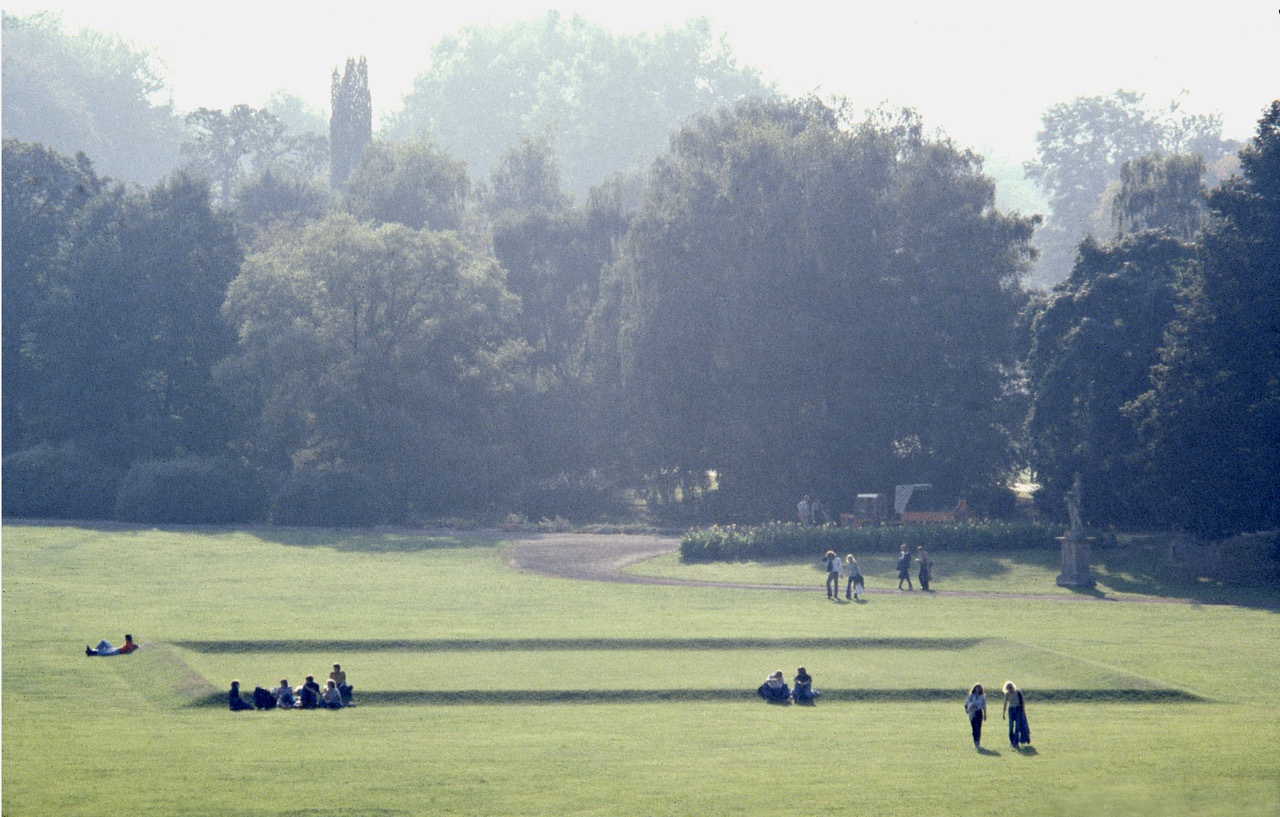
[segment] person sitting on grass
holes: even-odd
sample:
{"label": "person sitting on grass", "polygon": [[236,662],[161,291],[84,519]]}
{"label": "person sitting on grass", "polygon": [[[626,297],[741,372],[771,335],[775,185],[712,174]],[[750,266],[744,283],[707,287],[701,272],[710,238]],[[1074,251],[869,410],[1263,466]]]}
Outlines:
{"label": "person sitting on grass", "polygon": [[351,705],[352,690],[352,686],[347,684],[346,679],[346,673],[341,668],[340,664],[335,663],[329,677],[335,684],[341,695],[344,705]]}
{"label": "person sitting on grass", "polygon": [[295,705],[295,699],[293,691],[289,685],[287,679],[282,679],[278,688],[273,691],[276,701],[278,707],[284,709],[293,708]]}
{"label": "person sitting on grass", "polygon": [[86,656],[108,656],[129,654],[137,649],[138,645],[134,642],[130,634],[125,634],[125,642],[121,647],[117,648],[104,639],[100,641],[96,648],[86,646],[85,651]]}
{"label": "person sitting on grass", "polygon": [[812,676],[808,673],[804,667],[799,667],[796,675],[794,679],[794,684],[791,695],[794,701],[798,703],[812,703],[814,698],[820,693],[813,690],[812,685]]}
{"label": "person sitting on grass", "polygon": [[240,693],[240,680],[233,680],[228,695],[229,707],[230,711],[240,711],[251,710],[255,707],[243,699]]}
{"label": "person sitting on grass", "polygon": [[785,702],[789,700],[790,691],[783,678],[782,670],[778,670],[767,677],[766,681],[756,690],[760,696],[771,702]]}
{"label": "person sitting on grass", "polygon": [[344,703],[342,695],[334,680],[329,680],[326,687],[321,695],[320,702],[320,706],[324,708],[338,709],[343,707]]}
{"label": "person sitting on grass", "polygon": [[319,705],[320,697],[320,687],[315,681],[313,676],[307,676],[306,681],[295,691],[297,696],[297,707],[305,709],[311,709],[315,708]]}
{"label": "person sitting on grass", "polygon": [[261,687],[255,687],[253,695],[253,700],[255,708],[259,710],[266,710],[276,708],[277,703],[275,695],[270,691]]}

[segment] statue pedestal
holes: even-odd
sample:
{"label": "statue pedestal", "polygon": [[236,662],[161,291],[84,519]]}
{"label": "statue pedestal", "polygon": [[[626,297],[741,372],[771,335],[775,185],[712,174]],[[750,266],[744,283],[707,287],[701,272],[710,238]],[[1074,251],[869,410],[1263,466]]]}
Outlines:
{"label": "statue pedestal", "polygon": [[1087,589],[1095,588],[1096,582],[1092,575],[1090,564],[1090,540],[1078,531],[1069,531],[1066,536],[1060,537],[1063,572],[1056,578],[1056,584],[1065,587]]}

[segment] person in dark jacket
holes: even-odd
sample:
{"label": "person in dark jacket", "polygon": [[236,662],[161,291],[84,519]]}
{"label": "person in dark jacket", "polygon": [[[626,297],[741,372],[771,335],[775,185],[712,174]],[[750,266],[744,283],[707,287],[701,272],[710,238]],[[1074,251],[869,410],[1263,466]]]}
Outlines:
{"label": "person in dark jacket", "polygon": [[768,676],[765,682],[758,688],[757,693],[762,697],[771,702],[789,702],[790,691],[783,678],[782,670],[778,670]]}
{"label": "person in dark jacket", "polygon": [[255,707],[243,699],[240,692],[240,680],[232,680],[228,695],[229,711],[240,711],[251,710]]}

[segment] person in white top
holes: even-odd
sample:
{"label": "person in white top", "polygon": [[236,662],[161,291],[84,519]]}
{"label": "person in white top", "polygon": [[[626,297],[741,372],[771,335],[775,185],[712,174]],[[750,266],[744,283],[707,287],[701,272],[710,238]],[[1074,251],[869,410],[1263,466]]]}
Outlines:
{"label": "person in white top", "polygon": [[975,748],[980,748],[982,725],[986,718],[986,700],[982,684],[975,684],[965,702],[965,711],[970,721],[972,736]]}
{"label": "person in white top", "polygon": [[293,691],[289,685],[287,679],[282,679],[280,687],[272,691],[276,699],[278,708],[286,709],[295,707],[295,699]]}
{"label": "person in white top", "polygon": [[342,696],[334,680],[330,679],[327,683],[325,690],[321,693],[320,700],[321,707],[326,708],[338,709],[343,707],[344,703]]}
{"label": "person in white top", "polygon": [[826,591],[828,599],[838,599],[838,593],[841,581],[841,576],[843,565],[840,559],[834,551],[828,550],[823,557],[823,564],[827,571]]}
{"label": "person in white top", "polygon": [[857,600],[859,594],[864,593],[863,578],[858,563],[852,554],[847,554],[842,569],[842,573],[846,578],[846,599]]}
{"label": "person in white top", "polygon": [[797,506],[797,512],[799,523],[803,526],[808,526],[812,524],[812,509],[809,496],[805,495]]}
{"label": "person in white top", "polygon": [[759,695],[769,701],[778,702],[785,702],[789,700],[790,690],[784,680],[782,671],[778,670],[768,676],[766,680],[757,690]]}

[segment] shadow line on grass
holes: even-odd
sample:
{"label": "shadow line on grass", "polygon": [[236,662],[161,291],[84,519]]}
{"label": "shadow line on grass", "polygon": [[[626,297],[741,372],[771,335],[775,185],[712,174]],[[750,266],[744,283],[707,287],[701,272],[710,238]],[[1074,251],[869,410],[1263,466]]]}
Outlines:
{"label": "shadow line on grass", "polygon": [[[359,705],[376,706],[458,706],[462,705],[515,706],[547,704],[645,704],[659,702],[686,703],[739,703],[757,698],[753,690],[731,689],[646,689],[512,690],[447,690],[357,691],[356,700]],[[1200,703],[1208,700],[1197,695],[1174,689],[1137,690],[1129,689],[1051,689],[1035,691],[1035,704],[1109,703],[1141,704]],[[919,703],[962,702],[965,691],[952,688],[929,689],[822,689],[817,703]],[[226,694],[203,697],[198,704],[226,706]]]}
{"label": "shadow line on grass", "polygon": [[202,653],[347,652],[457,652],[686,650],[690,651],[791,648],[825,649],[894,649],[944,651],[971,649],[986,640],[981,638],[843,638],[617,638],[441,639],[366,640],[181,640],[169,642],[174,646]]}

